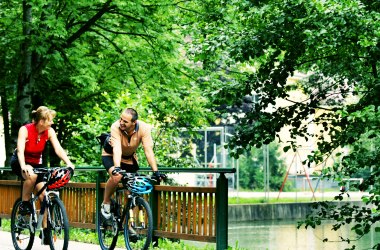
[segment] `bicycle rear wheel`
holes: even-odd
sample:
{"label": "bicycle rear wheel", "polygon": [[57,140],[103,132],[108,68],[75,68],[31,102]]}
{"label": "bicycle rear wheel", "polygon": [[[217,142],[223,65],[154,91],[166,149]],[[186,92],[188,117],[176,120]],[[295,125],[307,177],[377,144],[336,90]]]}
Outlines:
{"label": "bicycle rear wheel", "polygon": [[50,237],[50,249],[55,250],[67,250],[69,242],[69,226],[68,217],[63,202],[57,197],[51,199],[51,206],[49,210],[50,218],[48,221],[49,236],[48,234],[47,237]]}
{"label": "bicycle rear wheel", "polygon": [[102,250],[111,250],[115,248],[117,242],[119,231],[120,230],[118,224],[117,220],[115,217],[116,214],[116,217],[120,218],[120,211],[119,209],[115,209],[115,205],[116,205],[114,200],[111,200],[111,210],[113,213],[109,219],[105,219],[102,214],[99,208],[98,217],[97,229],[99,244]]}
{"label": "bicycle rear wheel", "polygon": [[127,209],[131,209],[126,212],[126,217],[124,229],[124,235],[126,248],[129,250],[140,249],[148,249],[152,241],[153,229],[153,218],[151,209],[147,201],[141,197],[136,197],[134,205],[131,198],[128,202]]}
{"label": "bicycle rear wheel", "polygon": [[34,242],[35,232],[31,230],[31,222],[33,219],[32,211],[33,211],[32,205],[29,203],[27,203],[30,213],[24,215],[20,214],[19,209],[22,202],[21,197],[15,201],[12,211],[11,218],[11,233],[13,245],[16,250],[30,250],[32,247]]}

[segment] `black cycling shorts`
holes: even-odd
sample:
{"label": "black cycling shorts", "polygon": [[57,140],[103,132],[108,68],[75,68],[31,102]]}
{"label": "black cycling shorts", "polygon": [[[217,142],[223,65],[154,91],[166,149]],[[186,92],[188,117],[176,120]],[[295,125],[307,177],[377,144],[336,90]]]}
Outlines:
{"label": "black cycling shorts", "polygon": [[[21,167],[19,163],[18,158],[16,153],[13,153],[11,159],[10,163],[12,170],[13,173],[17,175],[17,176],[21,178],[21,180],[25,180],[22,175],[21,172]],[[43,174],[38,174],[38,176],[35,184],[37,184],[41,182],[43,182]],[[40,168],[45,167],[41,164],[33,164],[27,163],[25,164],[30,165],[34,168]]]}
{"label": "black cycling shorts", "polygon": [[[120,168],[123,170],[124,170],[129,173],[135,173],[139,170],[139,166],[138,165],[130,164],[126,164],[121,162],[121,164]],[[113,157],[111,156],[102,156],[102,161],[103,165],[107,171],[107,174],[110,168],[114,166],[113,159]]]}

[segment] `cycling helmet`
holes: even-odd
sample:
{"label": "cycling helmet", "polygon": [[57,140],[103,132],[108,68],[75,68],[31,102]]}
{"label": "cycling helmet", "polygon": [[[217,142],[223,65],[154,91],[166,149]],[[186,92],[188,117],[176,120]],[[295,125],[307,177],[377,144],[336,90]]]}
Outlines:
{"label": "cycling helmet", "polygon": [[128,182],[128,186],[130,191],[139,194],[146,194],[151,192],[153,188],[152,184],[151,184],[149,179],[145,177],[140,176],[136,176],[133,180]]}
{"label": "cycling helmet", "polygon": [[48,187],[47,185],[48,190],[59,189],[63,187],[69,182],[71,173],[70,172],[68,169],[58,169],[53,172],[48,183]]}

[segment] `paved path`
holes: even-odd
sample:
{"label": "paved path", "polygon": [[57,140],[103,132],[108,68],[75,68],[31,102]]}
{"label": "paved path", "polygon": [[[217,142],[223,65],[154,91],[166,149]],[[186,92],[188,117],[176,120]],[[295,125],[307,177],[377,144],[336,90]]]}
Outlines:
{"label": "paved path", "polygon": [[[14,250],[10,232],[5,232],[0,230],[0,250]],[[68,250],[98,250],[100,249],[99,245],[95,244],[90,244],[72,241],[70,241]],[[265,192],[243,192],[229,191],[229,197],[265,197]],[[311,192],[281,192],[280,197],[294,198],[299,197],[313,197]],[[41,240],[36,236],[32,250],[50,250],[49,246],[41,245]],[[335,192],[327,192],[321,193],[317,192],[313,194],[317,198],[323,197],[324,198],[331,198],[339,194],[339,191]],[[364,195],[369,195],[365,192],[350,192],[350,199],[345,196],[345,200],[359,200]],[[276,198],[279,196],[279,192],[271,192],[267,194],[270,198]],[[120,248],[115,250],[121,250]]]}
{"label": "paved path", "polygon": [[[0,231],[0,249],[3,250],[14,250],[14,249],[10,232],[8,232]],[[68,249],[71,250],[98,250],[100,249],[99,245],[93,244],[82,243],[73,241],[71,241],[70,240]],[[50,248],[49,246],[41,245],[41,240],[37,237],[36,236],[33,246],[32,250],[49,250]]]}

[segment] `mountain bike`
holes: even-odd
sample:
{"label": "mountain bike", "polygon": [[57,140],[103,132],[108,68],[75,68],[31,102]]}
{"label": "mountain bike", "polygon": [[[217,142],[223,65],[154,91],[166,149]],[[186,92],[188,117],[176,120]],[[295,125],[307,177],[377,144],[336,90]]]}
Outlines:
{"label": "mountain bike", "polygon": [[[68,181],[65,183],[61,181],[61,176],[70,178],[71,177],[66,175],[70,172],[69,168],[55,168],[35,168],[34,173],[44,175],[45,184],[36,194],[32,193],[30,201],[28,203],[24,203],[23,206],[27,206],[26,211],[20,211],[20,207],[22,203],[22,198],[17,199],[13,206],[11,217],[11,233],[13,244],[16,250],[29,250],[32,248],[37,231],[40,231],[41,243],[45,241],[49,242],[50,249],[59,250],[67,250],[69,241],[69,225],[68,218],[65,207],[62,201],[59,197],[59,193],[57,190],[63,187]],[[36,205],[39,195],[46,189],[44,200],[41,203],[39,211]],[[46,213],[46,230],[42,230],[44,217]]]}
{"label": "mountain bike", "polygon": [[[105,219],[102,215],[99,208],[97,228],[99,242],[102,250],[111,250],[115,248],[118,238],[119,232],[124,231],[124,237],[125,245],[128,250],[141,249],[148,249],[152,241],[153,231],[153,218],[152,211],[148,203],[142,196],[151,192],[153,188],[152,181],[157,181],[150,177],[141,175],[134,173],[126,173],[123,169],[118,173],[123,175],[121,180],[122,186],[117,188],[113,197],[111,200],[111,216],[109,219]],[[130,191],[127,195],[127,201],[125,201],[125,196],[123,195],[126,191]]]}

